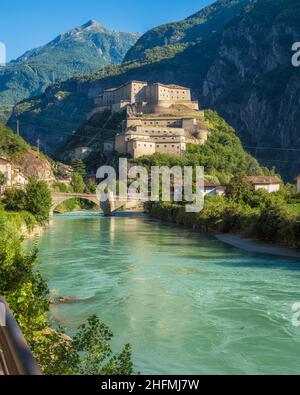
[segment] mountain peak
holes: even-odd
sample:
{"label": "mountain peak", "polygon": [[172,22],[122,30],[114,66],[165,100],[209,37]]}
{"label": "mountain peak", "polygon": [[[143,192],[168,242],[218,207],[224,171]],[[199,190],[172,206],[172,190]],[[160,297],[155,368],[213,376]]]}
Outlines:
{"label": "mountain peak", "polygon": [[99,29],[99,27],[103,28],[103,27],[100,23],[95,20],[92,19],[90,20],[86,23],[83,25],[82,26],[83,29],[94,27],[98,27]]}

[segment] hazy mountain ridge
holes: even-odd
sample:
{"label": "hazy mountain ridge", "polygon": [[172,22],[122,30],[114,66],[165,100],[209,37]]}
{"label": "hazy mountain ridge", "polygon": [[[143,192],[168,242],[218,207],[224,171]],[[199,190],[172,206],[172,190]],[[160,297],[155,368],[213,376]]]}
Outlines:
{"label": "hazy mountain ridge", "polygon": [[136,41],[140,35],[139,33],[126,33],[111,31],[105,28],[96,21],[90,21],[82,26],[71,30],[59,36],[49,43],[38,48],[28,51],[16,60],[11,62],[6,66],[0,68],[0,105],[3,111],[3,107],[15,104],[29,97],[41,94],[51,83],[65,80],[77,75],[94,72],[100,69],[105,65],[121,63],[127,51]]}

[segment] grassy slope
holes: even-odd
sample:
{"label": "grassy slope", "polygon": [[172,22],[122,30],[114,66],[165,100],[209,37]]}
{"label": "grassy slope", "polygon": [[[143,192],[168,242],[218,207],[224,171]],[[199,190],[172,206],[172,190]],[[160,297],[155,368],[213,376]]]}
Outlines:
{"label": "grassy slope", "polygon": [[148,166],[162,165],[171,166],[180,165],[193,166],[197,165],[204,166],[206,179],[220,184],[228,183],[233,174],[242,171],[249,175],[261,175],[265,172],[259,165],[257,161],[243,149],[242,145],[234,130],[220,117],[214,111],[208,110],[205,113],[205,120],[212,133],[205,144],[201,146],[189,144],[187,148],[187,152],[185,158],[180,158],[168,155],[160,154],[156,154],[153,156],[146,156],[138,159],[137,162]]}
{"label": "grassy slope", "polygon": [[30,151],[31,147],[20,137],[13,134],[11,130],[3,125],[0,124],[0,155],[7,157],[9,159],[13,160],[17,158]]}

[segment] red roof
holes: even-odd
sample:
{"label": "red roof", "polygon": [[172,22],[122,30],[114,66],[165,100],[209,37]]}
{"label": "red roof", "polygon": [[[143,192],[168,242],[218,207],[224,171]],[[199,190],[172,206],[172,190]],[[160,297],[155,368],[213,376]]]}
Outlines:
{"label": "red roof", "polygon": [[215,188],[218,186],[213,183],[205,182],[204,185],[204,187],[208,188],[212,187],[210,188]]}

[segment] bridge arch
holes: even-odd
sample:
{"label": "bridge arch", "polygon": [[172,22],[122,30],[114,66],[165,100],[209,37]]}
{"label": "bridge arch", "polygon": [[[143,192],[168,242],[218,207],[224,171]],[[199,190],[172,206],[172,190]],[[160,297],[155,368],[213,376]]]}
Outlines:
{"label": "bridge arch", "polygon": [[100,202],[96,194],[76,193],[72,193],[52,192],[52,203],[50,215],[52,216],[54,212],[55,208],[64,202],[71,199],[83,199],[91,202],[97,205],[103,212],[105,216],[112,216],[116,212],[123,208],[126,208],[130,210],[141,207],[141,202],[133,199],[129,201],[120,200],[112,196],[108,201],[104,202]]}
{"label": "bridge arch", "polygon": [[73,199],[82,199],[91,202],[95,204],[101,209],[101,206],[99,201],[97,195],[92,194],[76,193],[65,193],[53,192],[52,195],[52,203],[50,215],[52,216],[55,210],[58,206],[66,201]]}

